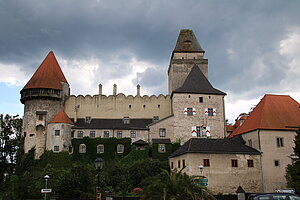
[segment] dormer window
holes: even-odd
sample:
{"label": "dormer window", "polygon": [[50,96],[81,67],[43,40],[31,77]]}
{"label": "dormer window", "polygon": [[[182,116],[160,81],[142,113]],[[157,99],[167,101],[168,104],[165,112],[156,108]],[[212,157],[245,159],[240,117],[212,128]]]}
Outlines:
{"label": "dormer window", "polygon": [[123,124],[130,124],[130,118],[128,117],[124,117],[123,120]]}
{"label": "dormer window", "polygon": [[152,122],[153,121],[154,122],[159,121],[159,116],[153,116]]}
{"label": "dormer window", "polygon": [[90,124],[92,119],[91,116],[86,116],[85,120],[85,124],[86,123]]}

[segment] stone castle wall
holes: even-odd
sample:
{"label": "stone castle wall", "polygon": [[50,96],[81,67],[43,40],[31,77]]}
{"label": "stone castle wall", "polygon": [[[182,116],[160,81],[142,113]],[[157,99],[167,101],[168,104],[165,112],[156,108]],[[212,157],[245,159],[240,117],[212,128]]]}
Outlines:
{"label": "stone castle wall", "polygon": [[174,54],[170,62],[170,64],[168,72],[168,77],[169,95],[173,91],[182,86],[188,75],[195,64],[197,64],[200,69],[204,75],[208,78],[208,60],[203,58],[203,53],[174,53]]}
{"label": "stone castle wall", "polygon": [[[62,101],[48,100],[42,100],[37,99],[33,100],[27,100],[24,106],[24,113],[22,130],[22,134],[25,138],[24,145],[24,150],[26,154],[32,147],[36,147],[36,157],[38,158],[43,153],[46,146],[46,135],[48,123],[54,118],[61,109],[63,109],[63,105]],[[47,111],[42,121],[38,119],[37,111]]]}
{"label": "stone castle wall", "polygon": [[85,118],[86,116],[90,116],[93,118],[100,118],[113,119],[122,118],[126,116],[133,118],[153,118],[153,116],[157,116],[161,119],[171,114],[171,101],[170,96],[161,95],[157,96],[131,96],[133,95],[126,96],[121,93],[120,94],[107,96],[103,95],[85,96],[80,95],[78,96],[71,96],[66,100],[65,107],[65,111],[70,118]]}
{"label": "stone castle wall", "polygon": [[[173,100],[172,105],[173,103],[174,123],[174,138],[180,138],[182,144],[191,138],[195,137],[197,136],[192,136],[192,126],[210,127],[211,138],[224,138],[225,134],[225,126],[224,103],[224,95],[215,95],[193,94],[179,94],[175,93],[173,96]],[[216,110],[216,115],[212,116],[205,115],[205,108],[212,108]],[[185,108],[195,108],[195,115],[189,116],[183,112]],[[203,103],[199,103],[199,97],[203,97]]]}

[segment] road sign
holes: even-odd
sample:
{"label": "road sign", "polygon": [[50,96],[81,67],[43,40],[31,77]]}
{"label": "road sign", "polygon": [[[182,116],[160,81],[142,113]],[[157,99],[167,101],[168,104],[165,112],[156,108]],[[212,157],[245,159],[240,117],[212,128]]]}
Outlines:
{"label": "road sign", "polygon": [[52,189],[41,189],[41,193],[51,193],[52,191]]}
{"label": "road sign", "polygon": [[208,186],[208,179],[204,178],[200,178],[202,179],[194,179],[197,184],[201,186]]}
{"label": "road sign", "polygon": [[204,179],[198,179],[199,182],[204,183],[208,183],[208,179],[202,178]]}

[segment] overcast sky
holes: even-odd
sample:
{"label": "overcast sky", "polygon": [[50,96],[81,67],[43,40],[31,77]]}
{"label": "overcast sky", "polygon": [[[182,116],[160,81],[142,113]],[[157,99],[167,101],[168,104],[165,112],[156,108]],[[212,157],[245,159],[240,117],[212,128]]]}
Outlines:
{"label": "overcast sky", "polygon": [[18,114],[23,116],[23,106],[19,101],[20,97],[19,92],[39,66],[49,51],[53,50],[64,73],[71,87],[71,94],[96,94],[98,90],[98,83],[102,83],[104,94],[111,95],[114,82],[118,85],[118,92],[127,94],[136,94],[136,85],[140,83],[142,94],[150,95],[167,94],[167,70],[171,53],[174,48],[180,29],[192,29],[205,52],[209,63],[209,79],[213,86],[227,93],[226,100],[226,118],[232,122],[240,113],[249,111],[266,93],[279,94],[288,94],[300,103],[300,0],[225,0],[83,0],[0,0],[0,113]]}

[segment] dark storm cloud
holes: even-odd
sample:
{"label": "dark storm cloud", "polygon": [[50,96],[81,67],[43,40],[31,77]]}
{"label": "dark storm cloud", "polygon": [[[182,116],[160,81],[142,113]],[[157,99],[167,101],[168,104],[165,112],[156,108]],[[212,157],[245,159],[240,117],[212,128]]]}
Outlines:
{"label": "dark storm cloud", "polygon": [[[283,58],[278,54],[279,42],[284,38],[289,27],[299,26],[299,1],[236,1],[222,1],[176,0],[164,1],[154,0],[150,1],[132,0],[88,0],[84,1],[62,0],[45,1],[31,0],[26,1],[16,0],[0,0],[0,62],[5,63],[15,63],[23,67],[22,70],[29,74],[33,72],[50,50],[54,50],[57,56],[67,59],[87,59],[95,57],[102,61],[103,65],[98,72],[101,78],[107,80],[113,77],[121,77],[131,70],[130,61],[131,57],[161,66],[166,69],[180,29],[185,28],[193,29],[199,41],[206,52],[206,56],[209,60],[209,73],[210,79],[214,86],[220,89],[237,93],[256,89],[249,95],[257,95],[257,88],[263,88],[265,93],[278,86],[279,81],[285,78]],[[148,68],[145,73],[138,74],[142,87],[153,87],[152,80],[158,85],[166,85],[166,76],[161,76],[162,70]],[[105,65],[110,68],[103,71]],[[158,89],[162,89],[158,87],[155,93],[159,93]]]}

